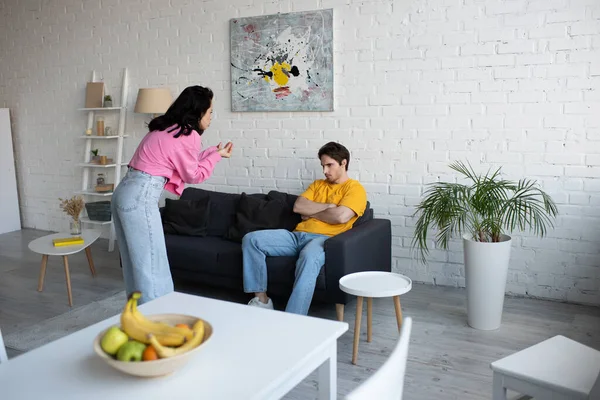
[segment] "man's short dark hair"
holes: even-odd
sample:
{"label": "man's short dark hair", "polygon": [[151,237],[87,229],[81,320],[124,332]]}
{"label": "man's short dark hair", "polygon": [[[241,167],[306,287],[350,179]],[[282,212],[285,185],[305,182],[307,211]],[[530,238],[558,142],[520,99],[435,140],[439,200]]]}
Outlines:
{"label": "man's short dark hair", "polygon": [[350,154],[347,148],[339,143],[333,142],[329,142],[321,147],[318,153],[319,160],[324,155],[326,155],[337,161],[341,165],[342,161],[346,159],[346,164],[345,166],[346,172],[348,169],[350,158]]}

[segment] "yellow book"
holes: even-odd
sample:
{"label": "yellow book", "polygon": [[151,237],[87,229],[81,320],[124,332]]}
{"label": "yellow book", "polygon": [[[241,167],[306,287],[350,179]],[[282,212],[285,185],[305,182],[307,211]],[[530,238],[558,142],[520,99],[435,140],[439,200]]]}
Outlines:
{"label": "yellow book", "polygon": [[75,236],[77,237],[61,238],[53,239],[53,244],[55,247],[66,246],[83,244],[84,242],[83,238],[79,236]]}

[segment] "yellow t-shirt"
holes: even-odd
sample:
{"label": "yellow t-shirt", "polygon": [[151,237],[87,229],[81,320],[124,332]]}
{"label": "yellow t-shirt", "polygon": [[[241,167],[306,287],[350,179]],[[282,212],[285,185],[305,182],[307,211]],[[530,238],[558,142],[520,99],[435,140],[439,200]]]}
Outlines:
{"label": "yellow t-shirt", "polygon": [[311,218],[298,224],[295,230],[305,232],[333,236],[344,232],[352,228],[354,223],[365,211],[367,200],[366,190],[357,180],[349,179],[341,184],[332,184],[325,180],[315,180],[301,196],[315,202],[335,204],[339,206],[346,206],[355,212],[355,216],[350,219],[346,224],[330,224],[319,220],[315,218]]}

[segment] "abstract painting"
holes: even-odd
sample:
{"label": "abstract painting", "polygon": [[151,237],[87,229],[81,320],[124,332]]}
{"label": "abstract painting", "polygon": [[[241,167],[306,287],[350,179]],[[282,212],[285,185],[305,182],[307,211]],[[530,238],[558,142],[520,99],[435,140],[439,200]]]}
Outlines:
{"label": "abstract painting", "polygon": [[333,9],[321,10],[232,19],[230,23],[231,52],[232,111],[333,111]]}

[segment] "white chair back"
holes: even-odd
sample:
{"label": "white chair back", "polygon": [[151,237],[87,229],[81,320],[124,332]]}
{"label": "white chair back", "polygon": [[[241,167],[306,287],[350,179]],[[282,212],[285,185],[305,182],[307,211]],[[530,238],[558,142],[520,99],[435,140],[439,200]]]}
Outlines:
{"label": "white chair back", "polygon": [[0,363],[3,363],[8,361],[8,358],[4,344],[4,343],[1,330],[0,331]]}
{"label": "white chair back", "polygon": [[395,348],[386,362],[369,378],[362,384],[346,396],[346,400],[402,400],[407,360],[408,350],[412,326],[412,318],[406,317],[403,321],[400,337]]}

